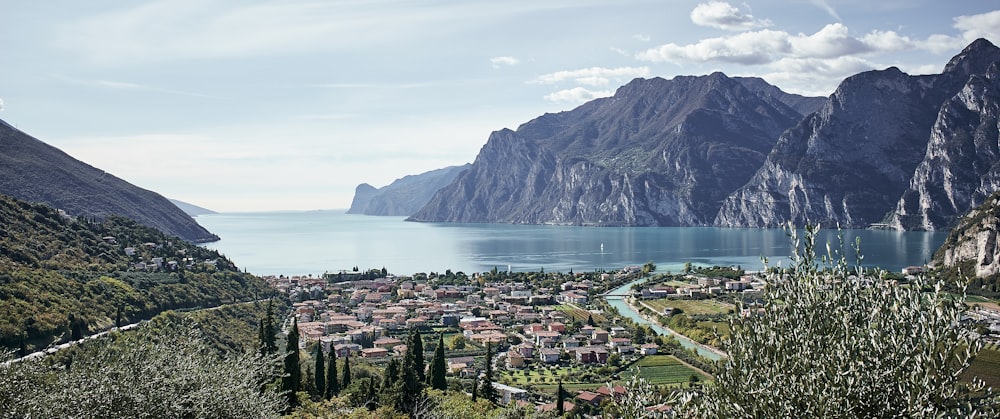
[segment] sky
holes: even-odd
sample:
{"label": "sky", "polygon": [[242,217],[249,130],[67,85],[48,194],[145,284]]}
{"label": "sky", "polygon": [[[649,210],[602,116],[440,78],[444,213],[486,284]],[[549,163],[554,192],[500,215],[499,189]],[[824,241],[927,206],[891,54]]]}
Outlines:
{"label": "sky", "polygon": [[543,0],[467,1],[376,0],[282,0],[34,1],[0,0],[0,119],[96,167],[165,196],[223,212],[348,208],[358,183],[385,186],[400,177],[473,161],[492,131],[516,127],[543,114],[570,110],[592,99],[609,96],[632,79],[707,74],[720,70],[731,76],[758,76],[790,93],[827,96],[847,75],[895,66],[911,74],[936,73],[970,42],[982,36],[1000,45],[1000,6],[981,0],[775,0],[761,1]]}

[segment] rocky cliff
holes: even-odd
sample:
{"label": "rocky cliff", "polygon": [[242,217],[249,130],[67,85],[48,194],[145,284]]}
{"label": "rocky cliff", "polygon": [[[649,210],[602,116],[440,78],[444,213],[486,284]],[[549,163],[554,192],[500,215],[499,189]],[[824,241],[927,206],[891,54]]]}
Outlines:
{"label": "rocky cliff", "polygon": [[357,186],[351,207],[346,213],[382,216],[408,216],[413,214],[426,204],[436,192],[453,181],[463,171],[471,165],[467,164],[460,166],[452,166],[427,172],[421,174],[405,176],[382,188],[375,188],[366,183]]}
{"label": "rocky cliff", "polygon": [[493,132],[471,167],[435,195],[411,220],[422,221],[644,226],[707,225],[714,221],[722,200],[746,182],[761,165],[781,132],[795,124],[804,115],[784,102],[795,97],[776,95],[755,80],[741,81],[717,72],[709,76],[643,79],[637,79],[618,89],[613,97],[594,100],[570,111],[544,115],[516,129]]}
{"label": "rocky cliff", "polygon": [[[984,200],[983,204],[974,209],[959,221],[935,256],[935,263],[939,264],[946,268],[958,266],[969,261],[974,261],[975,277],[988,277],[1000,273],[1000,245],[998,245],[998,230],[1000,230],[1000,193],[995,193]],[[970,275],[974,272],[962,272],[966,275]]]}
{"label": "rocky cliff", "polygon": [[[982,62],[974,64],[988,67],[980,73],[977,68],[968,69],[975,72],[967,77],[962,88],[942,105],[932,128],[924,157],[917,167],[907,189],[899,200],[890,221],[896,228],[934,230],[950,228],[963,215],[982,202],[995,191],[1000,190],[1000,93],[1000,55],[991,62]],[[955,65],[948,65],[950,71],[969,71]],[[985,44],[978,49],[989,50]]]}
{"label": "rocky cliff", "polygon": [[[978,125],[989,125],[989,112],[974,117],[968,115],[948,119],[947,115],[978,106],[993,99],[981,96],[988,91],[984,82],[989,66],[1000,58],[997,48],[984,39],[975,42],[954,58],[940,75],[910,76],[895,68],[861,73],[845,80],[819,110],[782,135],[762,166],[748,183],[726,199],[713,223],[720,226],[774,226],[790,221],[797,224],[816,223],[856,228],[884,221],[898,206],[911,215],[925,198],[935,201],[950,193],[933,197],[908,190],[933,183],[933,175],[920,175],[918,168],[922,164],[929,173],[937,169],[933,156],[940,156],[931,137],[936,130],[942,141],[949,143],[969,123],[982,120]],[[939,188],[954,190],[965,188],[970,178],[955,184],[938,183]],[[980,140],[988,138],[988,129],[976,131],[985,133]],[[919,182],[917,175],[932,182]],[[994,116],[993,143],[996,148]],[[977,159],[970,155],[966,162]]]}
{"label": "rocky cliff", "polygon": [[179,208],[157,193],[137,187],[110,174],[86,164],[47,144],[26,134],[0,120],[0,193],[26,201],[42,203],[64,211],[70,215],[103,218],[109,215],[120,215],[168,234],[193,242],[217,241],[219,237],[207,231]]}

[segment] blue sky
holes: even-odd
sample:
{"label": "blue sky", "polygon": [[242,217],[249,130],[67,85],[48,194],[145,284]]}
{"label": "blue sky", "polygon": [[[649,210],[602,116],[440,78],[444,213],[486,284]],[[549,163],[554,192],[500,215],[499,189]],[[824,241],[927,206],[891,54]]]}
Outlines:
{"label": "blue sky", "polygon": [[88,163],[135,184],[171,197],[221,211],[347,208],[356,185],[365,181],[379,188],[404,175],[471,162],[492,131],[516,126],[544,113],[569,110],[590,99],[609,95],[633,78],[707,74],[719,70],[733,76],[759,76],[791,93],[828,95],[844,77],[865,70],[896,66],[911,74],[939,72],[947,60],[979,36],[1000,44],[1000,8],[984,1],[864,0],[746,1],[666,1],[508,0],[501,2],[393,0],[318,1],[178,0],[160,1],[0,1],[4,22],[0,29],[0,118]]}

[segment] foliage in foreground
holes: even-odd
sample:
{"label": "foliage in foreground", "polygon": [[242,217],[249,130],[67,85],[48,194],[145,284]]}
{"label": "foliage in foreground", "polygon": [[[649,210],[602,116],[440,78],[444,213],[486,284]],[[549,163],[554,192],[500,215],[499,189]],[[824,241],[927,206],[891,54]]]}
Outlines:
{"label": "foliage in foreground", "polygon": [[44,361],[29,360],[0,365],[0,411],[7,417],[130,417],[134,418],[203,417],[230,417],[253,418],[276,417],[285,405],[276,391],[264,389],[276,372],[274,360],[251,355],[221,357],[203,342],[193,325],[183,324],[175,327],[153,331],[142,329],[135,332],[116,334],[86,347],[67,365],[58,364],[53,366]]}
{"label": "foliage in foreground", "polygon": [[[963,296],[956,299],[943,291],[941,281],[931,284],[922,279],[905,287],[882,279],[880,271],[866,272],[860,268],[850,268],[841,253],[827,249],[827,256],[817,260],[815,246],[817,228],[806,227],[802,251],[797,250],[790,271],[769,274],[764,307],[752,308],[749,315],[732,321],[732,338],[727,344],[728,361],[716,377],[716,386],[683,395],[678,411],[685,417],[846,417],[990,417],[992,404],[990,391],[963,384],[958,380],[982,345],[959,323],[965,309]],[[798,239],[793,232],[792,239],[798,250]]]}

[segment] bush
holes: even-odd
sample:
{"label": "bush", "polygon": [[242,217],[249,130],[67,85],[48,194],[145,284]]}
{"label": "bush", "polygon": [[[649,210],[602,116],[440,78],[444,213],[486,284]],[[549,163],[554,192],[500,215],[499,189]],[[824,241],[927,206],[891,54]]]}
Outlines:
{"label": "bush", "polygon": [[[882,272],[849,267],[841,252],[827,251],[827,256],[817,259],[815,249],[816,228],[806,228],[801,252],[794,232],[791,237],[796,248],[792,268],[783,274],[769,273],[765,309],[749,316],[732,320],[732,338],[726,347],[729,357],[717,376],[715,386],[685,394],[678,409],[683,417],[917,417],[990,416],[991,394],[980,387],[961,384],[959,379],[982,344],[959,322],[965,309],[964,296],[955,298],[942,291],[944,283],[920,280],[908,287],[883,280]],[[924,284],[933,285],[930,292],[920,292]]]}

